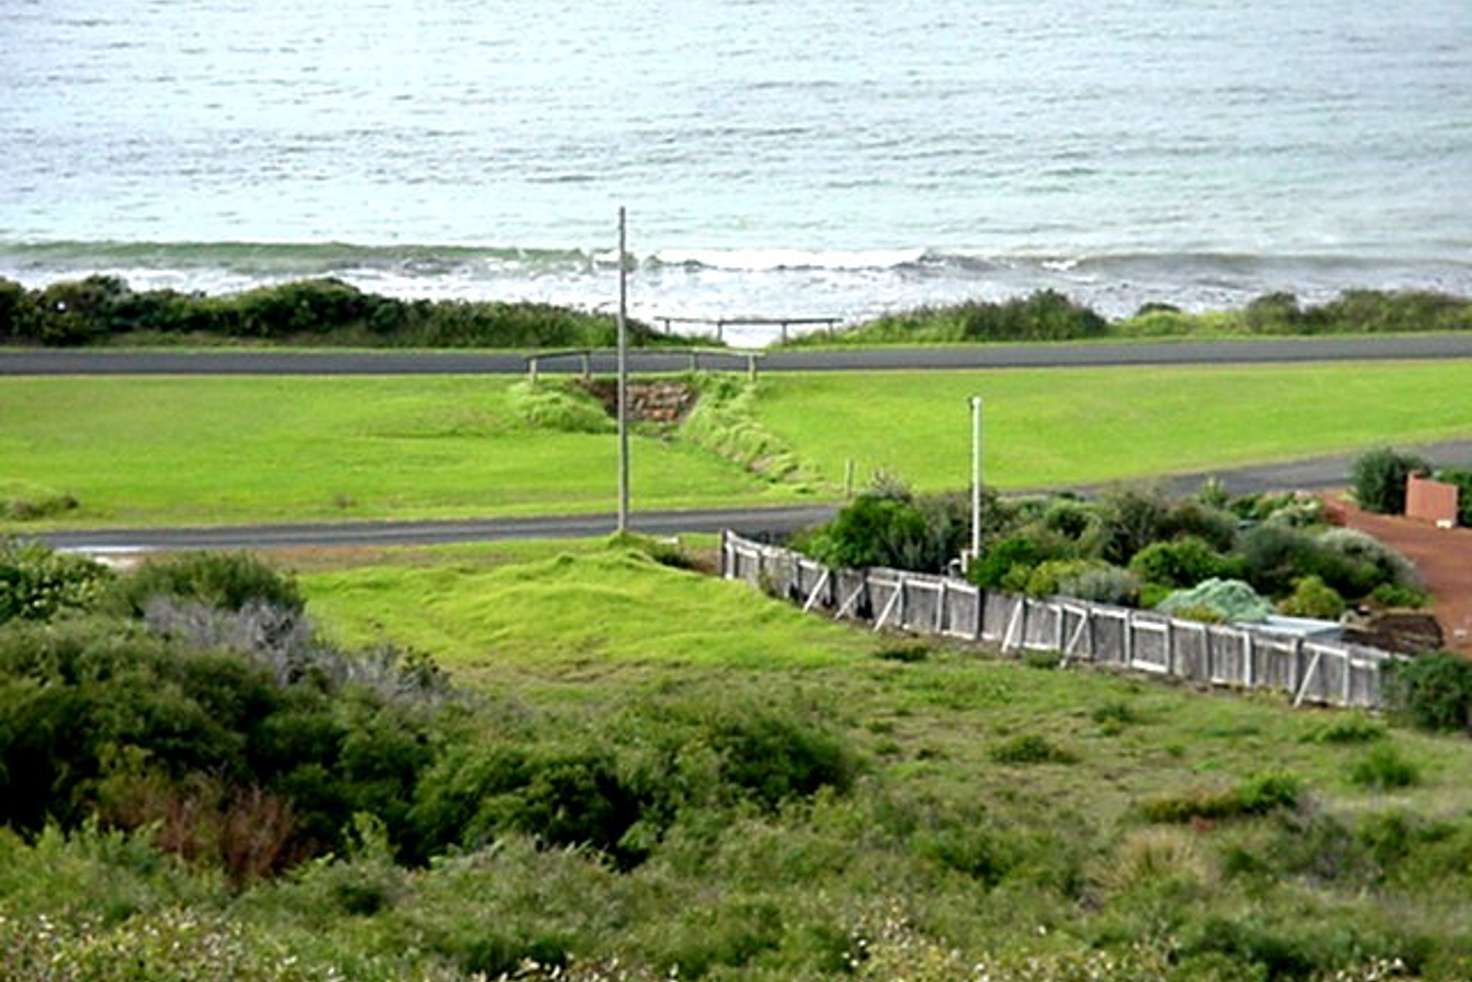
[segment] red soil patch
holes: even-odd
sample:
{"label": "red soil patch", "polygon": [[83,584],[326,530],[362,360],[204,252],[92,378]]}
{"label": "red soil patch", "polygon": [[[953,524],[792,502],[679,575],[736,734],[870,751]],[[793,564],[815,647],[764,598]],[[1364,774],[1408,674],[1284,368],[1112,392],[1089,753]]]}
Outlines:
{"label": "red soil patch", "polygon": [[1413,561],[1434,598],[1432,612],[1442,627],[1448,647],[1472,655],[1472,529],[1461,528],[1443,529],[1415,520],[1365,512],[1339,497],[1326,495],[1325,499],[1332,520],[1364,532],[1398,549]]}

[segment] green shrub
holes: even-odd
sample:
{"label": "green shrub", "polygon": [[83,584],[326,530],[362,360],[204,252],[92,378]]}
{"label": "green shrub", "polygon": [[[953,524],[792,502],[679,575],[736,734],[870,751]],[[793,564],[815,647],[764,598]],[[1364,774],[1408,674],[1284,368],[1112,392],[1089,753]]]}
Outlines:
{"label": "green shrub", "polygon": [[1225,557],[1215,551],[1200,538],[1186,537],[1166,542],[1156,542],[1145,547],[1135,554],[1129,565],[1130,571],[1145,581],[1181,588],[1190,588],[1207,579],[1228,575],[1231,571]]}
{"label": "green shrub", "polygon": [[1032,734],[1022,734],[1008,739],[996,745],[989,750],[988,755],[994,762],[1015,766],[1052,763],[1061,764],[1070,764],[1077,761],[1076,755],[1054,744],[1043,736]]}
{"label": "green shrub", "polygon": [[1157,540],[1168,537],[1171,506],[1158,488],[1125,486],[1113,489],[1104,495],[1101,501],[1101,515],[1104,525],[1104,541],[1102,558],[1116,565],[1127,565],[1135,554]]}
{"label": "green shrub", "polygon": [[79,502],[72,495],[58,492],[32,482],[0,480],[0,519],[9,519],[15,521],[32,521],[64,514],[79,507]]}
{"label": "green shrub", "polygon": [[1363,587],[1366,582],[1373,585],[1390,584],[1403,587],[1418,588],[1422,582],[1413,563],[1403,554],[1369,535],[1354,529],[1335,528],[1325,531],[1315,540],[1323,555],[1319,562],[1326,571],[1326,579],[1336,572],[1356,588]]}
{"label": "green shrub", "polygon": [[1393,713],[1415,726],[1430,730],[1462,730],[1472,725],[1472,662],[1455,653],[1439,652],[1388,663],[1384,694]]}
{"label": "green shrub", "polygon": [[15,619],[45,621],[66,610],[84,610],[98,604],[113,575],[107,568],[84,557],[57,552],[39,543],[29,543],[11,538],[0,538],[0,624]]}
{"label": "green shrub", "polygon": [[924,644],[902,644],[883,648],[876,653],[876,657],[882,660],[911,664],[922,662],[928,659],[932,650]]}
{"label": "green shrub", "polygon": [[1369,599],[1380,606],[1392,608],[1422,608],[1430,601],[1427,592],[1411,587],[1398,585],[1394,583],[1382,583],[1370,593]]}
{"label": "green shrub", "polygon": [[606,433],[616,431],[617,425],[597,399],[578,386],[559,382],[540,382],[520,381],[508,387],[508,396],[513,410],[526,425],[533,428],[576,433]]}
{"label": "green shrub", "polygon": [[28,315],[29,300],[25,289],[18,283],[0,276],[0,342],[24,336],[30,332],[28,326],[22,322]]}
{"label": "green shrub", "polygon": [[1064,593],[1062,585],[1067,582],[1072,582],[1086,573],[1110,569],[1109,565],[1097,560],[1069,559],[1047,560],[1032,569],[1026,580],[1025,593],[1035,597],[1048,597]]}
{"label": "green shrub", "polygon": [[125,577],[119,578],[115,592],[118,604],[132,616],[141,616],[148,601],[156,597],[165,596],[194,600],[208,606],[236,612],[252,602],[298,613],[304,608],[304,600],[293,577],[279,572],[252,553],[193,552],[147,562]]}
{"label": "green shrub", "polygon": [[1344,714],[1315,728],[1303,737],[1305,742],[1324,744],[1352,744],[1372,742],[1386,738],[1386,729],[1383,724],[1359,714]]}
{"label": "green shrub", "polygon": [[1095,723],[1121,725],[1141,723],[1141,718],[1130,703],[1119,700],[1114,700],[1096,707],[1090,712],[1090,717]]}
{"label": "green shrub", "polygon": [[1162,823],[1181,823],[1199,819],[1215,820],[1266,814],[1276,810],[1297,808],[1304,794],[1301,779],[1285,772],[1266,772],[1251,776],[1231,789],[1194,789],[1183,794],[1157,796],[1140,804],[1141,815],[1148,821]]}
{"label": "green shrub", "polygon": [[1287,292],[1276,292],[1258,296],[1248,303],[1243,312],[1243,319],[1250,332],[1256,334],[1276,334],[1305,333],[1310,322],[1306,319],[1295,295]]}
{"label": "green shrub", "polygon": [[1278,606],[1283,615],[1328,620],[1336,620],[1344,613],[1345,603],[1341,596],[1318,576],[1307,576],[1297,581],[1293,593]]}
{"label": "green shrub", "polygon": [[32,296],[32,314],[25,323],[31,338],[51,346],[80,345],[106,338],[110,331],[111,318],[116,305],[129,292],[126,283],[115,277],[95,275],[82,280],[53,283]]}
{"label": "green shrub", "polygon": [[1354,462],[1351,472],[1351,483],[1358,506],[1369,511],[1396,515],[1403,514],[1405,509],[1407,479],[1412,474],[1430,474],[1430,468],[1425,460],[1415,455],[1400,453],[1390,448],[1380,448],[1363,454]]}
{"label": "green shrub", "polygon": [[[1066,340],[1103,336],[1108,330],[1108,322],[1095,312],[1054,291],[1040,290],[1024,298],[1013,298],[998,303],[976,300],[940,307],[924,307],[896,314],[889,314],[847,330],[841,335],[844,340],[869,343],[896,343],[1037,340]],[[828,339],[815,337],[808,342]]]}
{"label": "green shrub", "polygon": [[1421,778],[1419,767],[1401,755],[1392,744],[1384,743],[1375,747],[1353,764],[1349,775],[1351,782],[1358,786],[1378,790],[1388,790],[1408,787],[1418,784]]}
{"label": "green shrub", "polygon": [[1087,567],[1076,573],[1058,579],[1057,590],[1059,594],[1091,602],[1122,606],[1134,606],[1140,602],[1141,586],[1138,578],[1128,571],[1105,564]]}
{"label": "green shrub", "polygon": [[810,533],[798,544],[816,559],[830,566],[848,568],[881,566],[933,573],[943,572],[960,551],[970,534],[967,507],[961,495],[910,496],[902,487],[880,493],[865,492],[838,513],[834,520]]}
{"label": "green shrub", "polygon": [[1225,553],[1232,549],[1237,539],[1239,519],[1225,508],[1211,505],[1199,499],[1186,498],[1173,504],[1161,523],[1161,536],[1171,538],[1194,537],[1204,542],[1216,552]]}

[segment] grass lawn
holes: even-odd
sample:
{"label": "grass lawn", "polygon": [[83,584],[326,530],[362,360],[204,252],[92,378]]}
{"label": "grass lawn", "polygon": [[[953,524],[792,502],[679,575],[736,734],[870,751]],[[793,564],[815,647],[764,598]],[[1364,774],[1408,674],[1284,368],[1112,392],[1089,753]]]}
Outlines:
{"label": "grass lawn", "polygon": [[997,486],[1017,488],[1096,482],[1282,459],[1389,443],[1405,444],[1472,434],[1472,362],[1454,362],[1009,370],[978,372],[821,373],[766,376],[758,410],[760,421],[831,483],[842,482],[846,459],[854,459],[861,479],[878,467],[895,471],[923,490],[964,486],[969,479],[971,430],[968,398],[975,393],[985,399],[985,477]]}
{"label": "grass lawn", "polygon": [[[0,489],[21,488],[42,499],[73,496],[81,505],[13,528],[552,514],[609,510],[613,501],[616,441],[609,433],[566,432],[530,426],[515,410],[512,379],[438,376],[418,378],[13,378],[0,381]],[[1006,488],[1085,483],[1472,434],[1472,362],[1443,362],[1224,367],[1005,370],[977,372],[773,374],[758,384],[754,421],[735,417],[721,424],[741,434],[732,444],[784,445],[836,497],[847,459],[855,459],[861,479],[880,466],[896,471],[923,489],[964,486],[969,474],[969,394],[986,398],[986,480]],[[668,438],[637,436],[633,448],[633,494],[636,509],[792,502],[804,496],[794,484],[762,479],[676,432]]]}
{"label": "grass lawn", "polygon": [[[0,480],[23,480],[75,496],[82,506],[64,516],[68,524],[192,524],[565,513],[612,510],[616,491],[616,440],[610,435],[535,430],[514,413],[509,392],[514,379],[436,376],[347,378],[18,378],[0,381]],[[720,502],[789,500],[794,496],[701,449],[650,438],[633,438],[633,476],[637,507],[700,506]]]}

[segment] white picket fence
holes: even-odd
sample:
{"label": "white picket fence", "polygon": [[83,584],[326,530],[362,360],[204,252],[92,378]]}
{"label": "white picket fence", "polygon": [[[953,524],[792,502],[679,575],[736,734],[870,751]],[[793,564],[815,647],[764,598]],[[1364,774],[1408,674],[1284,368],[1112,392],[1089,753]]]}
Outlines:
{"label": "white picket fence", "polygon": [[726,530],[721,540],[721,573],[724,578],[742,580],[810,610],[871,623],[875,631],[889,628],[999,645],[1003,654],[1016,655],[1026,651],[1058,653],[1063,663],[1078,661],[1174,677],[1203,684],[1277,690],[1287,693],[1295,706],[1308,703],[1350,707],[1381,708],[1383,667],[1400,656],[1362,645],[1324,643],[1239,625],[1208,625],[1153,613],[1064,598],[1043,600],[982,589],[963,580],[885,568],[834,570],[793,551],[751,541]]}

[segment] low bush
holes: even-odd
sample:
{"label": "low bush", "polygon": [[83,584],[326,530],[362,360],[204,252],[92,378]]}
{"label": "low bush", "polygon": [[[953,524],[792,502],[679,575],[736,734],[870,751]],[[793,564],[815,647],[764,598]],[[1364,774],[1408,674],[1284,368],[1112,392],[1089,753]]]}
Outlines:
{"label": "low bush", "polygon": [[1430,730],[1464,730],[1472,726],[1472,662],[1455,653],[1439,652],[1388,663],[1385,690],[1387,702],[1394,714],[1413,725]]}
{"label": "low bush", "polygon": [[1139,579],[1129,571],[1105,564],[1084,568],[1079,572],[1059,578],[1057,590],[1060,594],[1091,602],[1120,606],[1136,606],[1141,600],[1141,585]]}
{"label": "low bush", "polygon": [[192,600],[211,607],[235,612],[254,602],[297,613],[302,612],[304,601],[294,578],[279,572],[252,553],[192,552],[147,562],[127,576],[118,579],[115,600],[120,609],[133,616],[142,616],[149,600],[161,596]]}
{"label": "low bush", "polygon": [[1380,448],[1364,454],[1354,462],[1351,472],[1351,485],[1358,505],[1368,511],[1390,514],[1403,514],[1405,509],[1407,478],[1413,474],[1430,474],[1430,468],[1426,461],[1416,455],[1401,453],[1389,448]]}
{"label": "low bush", "polygon": [[606,433],[616,431],[617,424],[596,398],[577,386],[555,382],[539,382],[521,381],[508,387],[508,396],[512,409],[525,424],[533,428],[576,433]]}
{"label": "low bush", "polygon": [[31,482],[0,480],[0,518],[19,522],[34,521],[61,515],[78,508],[80,504],[75,497]]}
{"label": "low bush", "polygon": [[1182,794],[1157,796],[1140,804],[1140,812],[1147,821],[1162,823],[1182,823],[1198,819],[1215,820],[1265,814],[1280,809],[1293,809],[1298,807],[1304,792],[1302,781],[1295,776],[1285,772],[1267,772],[1251,776],[1232,788],[1218,789],[1195,789]]}
{"label": "low bush", "polygon": [[1159,489],[1152,487],[1123,486],[1110,490],[1101,498],[1100,513],[1104,525],[1102,558],[1116,565],[1127,565],[1137,552],[1159,540],[1170,536],[1171,506]]}
{"label": "low bush", "polygon": [[1280,612],[1290,616],[1328,620],[1336,620],[1344,613],[1345,605],[1342,597],[1317,576],[1308,576],[1297,581],[1292,594],[1278,605]]}
{"label": "low bush", "polygon": [[1390,583],[1383,583],[1370,592],[1369,599],[1379,606],[1391,608],[1422,608],[1429,602],[1429,595],[1422,590]]}
{"label": "low bush", "polygon": [[1421,579],[1413,563],[1403,553],[1369,535],[1354,529],[1334,528],[1323,532],[1315,541],[1327,556],[1322,562],[1325,568],[1331,572],[1338,566],[1352,583],[1372,582],[1375,586],[1386,584],[1410,588],[1420,588]]}
{"label": "low bush", "polygon": [[1379,722],[1359,714],[1344,714],[1316,727],[1303,737],[1305,742],[1324,744],[1353,744],[1373,742],[1386,738],[1387,733],[1385,726]]}
{"label": "low bush", "polygon": [[65,611],[80,611],[93,607],[100,601],[113,577],[107,568],[84,557],[57,552],[41,544],[0,537],[0,624],[13,619],[46,621]]}
{"label": "low bush", "polygon": [[1047,560],[1032,569],[1026,581],[1025,592],[1032,597],[1048,597],[1065,593],[1062,584],[1073,581],[1087,573],[1110,569],[1109,565],[1097,560],[1068,559],[1064,560]]}
{"label": "low bush", "polygon": [[882,566],[936,573],[945,571],[948,564],[958,556],[970,533],[967,506],[959,495],[941,495],[913,497],[903,487],[861,494],[829,523],[809,532],[797,542],[798,546],[819,561],[834,567],[851,568]]}
{"label": "low bush", "polygon": [[1421,779],[1419,767],[1403,756],[1392,744],[1382,743],[1371,750],[1352,765],[1349,775],[1351,782],[1358,786],[1376,790],[1389,790],[1409,787],[1419,783]]}
{"label": "low bush", "polygon": [[1032,734],[1023,734],[1008,739],[998,744],[989,750],[989,756],[995,762],[1008,765],[1057,764],[1069,764],[1077,761],[1077,755],[1056,745],[1043,736]]}
{"label": "low bush", "polygon": [[1190,588],[1207,579],[1229,577],[1234,573],[1233,564],[1201,539],[1189,536],[1170,541],[1156,542],[1145,547],[1135,554],[1129,565],[1129,570],[1144,581],[1179,588]]}
{"label": "low bush", "polygon": [[1237,538],[1239,519],[1223,507],[1198,499],[1186,498],[1173,504],[1161,523],[1161,535],[1170,538],[1193,537],[1202,541],[1219,553],[1227,553],[1234,547]]}

